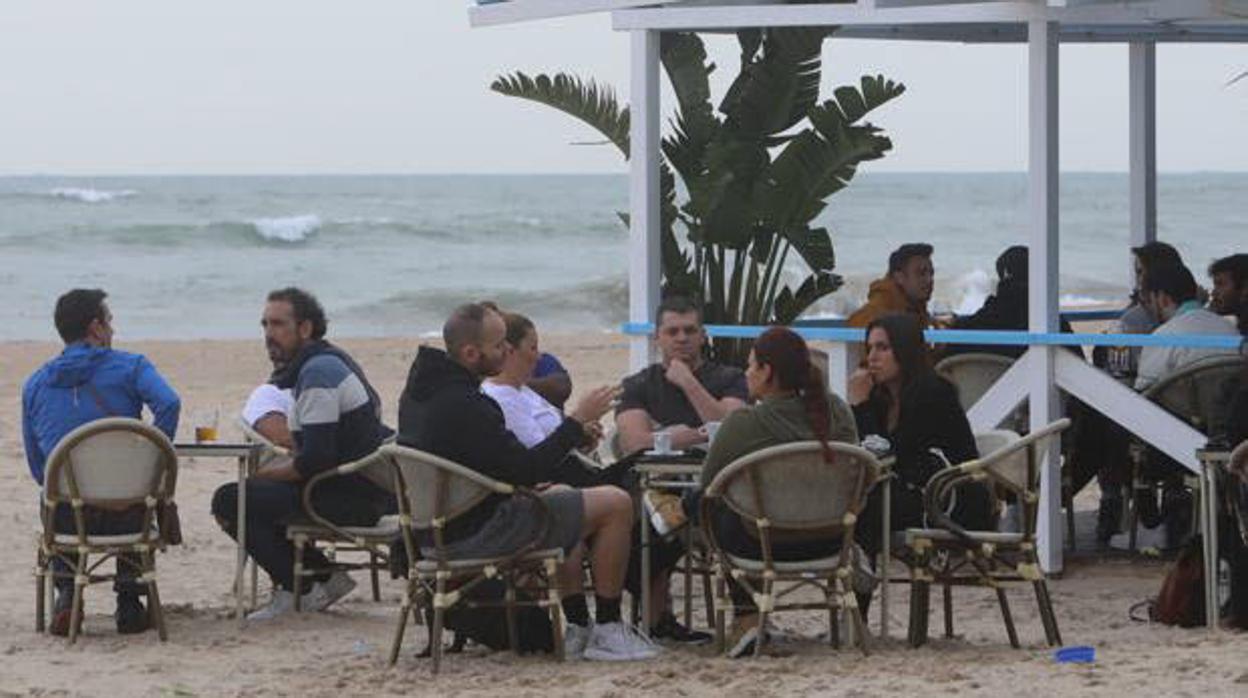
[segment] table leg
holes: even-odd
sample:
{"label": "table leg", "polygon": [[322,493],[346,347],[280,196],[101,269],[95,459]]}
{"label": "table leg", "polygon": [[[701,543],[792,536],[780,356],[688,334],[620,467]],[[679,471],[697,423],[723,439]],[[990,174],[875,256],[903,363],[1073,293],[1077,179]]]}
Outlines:
{"label": "table leg", "polygon": [[236,616],[240,628],[244,626],[246,618],[244,599],[246,594],[244,583],[244,578],[247,561],[247,553],[245,545],[246,535],[246,484],[250,467],[250,457],[239,458],[238,469],[237,521],[236,530],[237,535],[236,568],[235,576]]}
{"label": "table leg", "polygon": [[1202,463],[1202,468],[1199,474],[1201,505],[1201,521],[1205,575],[1205,593],[1207,625],[1210,629],[1217,629],[1220,608],[1218,582],[1217,535],[1218,536],[1216,483],[1213,479],[1213,468],[1207,463]]}
{"label": "table leg", "polygon": [[641,491],[643,500],[639,500],[639,507],[641,558],[639,587],[640,585],[641,609],[640,630],[645,637],[649,638],[650,627],[649,622],[652,601],[650,587],[651,570],[650,555],[651,538],[650,533],[650,528],[643,499],[649,483],[649,479],[643,472],[639,479],[639,487]]}
{"label": "table leg", "polygon": [[889,638],[889,600],[890,588],[889,569],[891,561],[891,478],[886,478],[883,483],[883,508],[881,560],[877,577],[881,580],[880,603],[880,614],[881,638]]}

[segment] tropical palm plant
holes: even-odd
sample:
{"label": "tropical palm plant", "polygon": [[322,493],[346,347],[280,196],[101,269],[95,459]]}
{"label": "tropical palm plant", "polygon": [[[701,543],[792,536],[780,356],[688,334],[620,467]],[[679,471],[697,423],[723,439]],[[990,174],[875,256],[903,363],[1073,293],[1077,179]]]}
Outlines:
{"label": "tropical palm plant", "polygon": [[[881,158],[893,145],[880,129],[862,120],[868,113],[903,93],[904,86],[880,76],[864,76],[859,85],[835,88],[833,98],[820,103],[821,52],[828,28],[781,28],[740,31],[741,69],[716,109],[712,106],[709,76],[716,66],[709,63],[703,41],[694,33],[663,33],[659,56],[679,104],[668,136],[662,140],[660,231],[664,293],[679,293],[701,300],[707,323],[741,325],[789,324],[820,299],[840,288],[830,231],[812,224],[832,196],[850,183],[860,163]],[[491,90],[554,107],[586,123],[629,157],[629,113],[609,88],[566,74],[530,76],[518,72],[494,80]],[[752,343],[718,338],[712,349],[720,361],[743,364]],[[800,279],[791,278],[790,256],[794,251],[806,267]],[[677,204],[676,176],[683,185],[684,199]],[[677,224],[684,231],[684,243],[677,238]]]}

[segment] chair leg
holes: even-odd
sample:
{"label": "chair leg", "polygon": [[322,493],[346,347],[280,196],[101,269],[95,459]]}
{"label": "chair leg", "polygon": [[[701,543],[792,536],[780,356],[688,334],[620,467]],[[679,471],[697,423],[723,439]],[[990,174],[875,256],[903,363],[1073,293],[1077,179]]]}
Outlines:
{"label": "chair leg", "polygon": [[726,606],[728,603],[725,599],[725,580],[721,571],[716,569],[715,576],[715,593],[721,600],[721,602],[714,612],[715,636],[715,644],[717,653],[722,654],[726,649]]}
{"label": "chair leg", "polygon": [[74,584],[69,631],[69,641],[71,645],[76,643],[83,610],[83,596],[86,583],[85,579],[89,568],[87,553],[83,553],[79,555],[77,564],[74,568]]}
{"label": "chair leg", "polygon": [[996,592],[1004,621],[1011,646],[1016,649],[1021,648],[1017,635],[1010,611],[1006,594],[1003,588],[997,587]]}
{"label": "chair leg", "polygon": [[159,638],[161,642],[166,642],[168,636],[161,602],[155,575],[155,568],[154,555],[150,550],[143,554],[143,562],[144,572],[149,578],[148,585],[148,611],[157,628]]}
{"label": "chair leg", "polygon": [[554,653],[557,661],[562,662],[566,659],[564,649],[564,621],[561,603],[561,596],[558,584],[558,563],[552,559],[547,559],[544,564],[544,581],[546,585],[552,628],[552,636]]}
{"label": "chair leg", "polygon": [[917,648],[927,642],[928,608],[930,597],[930,582],[912,579],[911,588],[909,639],[911,646]]}
{"label": "chair leg", "polygon": [[1050,646],[1060,646],[1062,642],[1055,614],[1047,587],[1047,583],[1043,580],[1038,580],[1033,582],[1042,621],[1046,634],[1046,640]]}
{"label": "chair leg", "polygon": [[445,593],[445,580],[439,578],[436,582],[436,591],[434,605],[433,622],[430,631],[430,653],[432,661],[432,673],[435,675],[439,673],[443,653],[442,642],[442,635],[445,610],[442,606]]}
{"label": "chair leg", "polygon": [[[829,631],[829,644],[833,649],[840,649],[840,615],[842,610],[842,606],[838,588],[836,593],[830,591],[824,594],[828,605]],[[829,590],[837,589],[835,579],[829,579],[828,584]]]}
{"label": "chair leg", "polygon": [[512,652],[518,655],[520,651],[518,625],[516,612],[517,608],[517,597],[515,587],[515,578],[508,573],[505,577],[505,614],[509,646]]}
{"label": "chair leg", "polygon": [[397,662],[404,635],[409,614],[413,613],[411,594],[407,593],[401,607],[400,617],[393,637],[388,662],[390,666],[394,666]]}
{"label": "chair leg", "polygon": [[[861,610],[857,605],[856,599],[846,604],[849,605],[849,613],[851,625],[854,633],[854,640],[858,645],[864,657],[869,654],[868,637],[868,633],[865,620]],[[842,597],[848,599],[852,598],[853,591],[849,589]]]}
{"label": "chair leg", "polygon": [[712,590],[711,580],[711,576],[709,572],[705,571],[702,575],[702,581],[704,600],[708,623],[712,621],[716,613],[714,597]]}
{"label": "chair leg", "polygon": [[302,593],[304,540],[297,536],[294,543],[294,555],[293,580],[294,608],[296,613],[302,612],[301,603]]}
{"label": "chair leg", "polygon": [[36,602],[35,611],[36,633],[43,633],[45,630],[47,574],[46,564],[42,552],[37,555],[36,570]]}
{"label": "chair leg", "polygon": [[[769,612],[760,608],[758,615],[758,629],[754,651],[755,658],[762,656],[767,636],[767,624],[769,616]],[[774,601],[772,597],[773,589],[773,580],[765,578],[762,581],[762,595],[765,604],[769,607]]]}
{"label": "chair leg", "polygon": [[954,638],[953,620],[952,585],[945,583],[942,590],[943,594],[944,634],[946,638]]}
{"label": "chair leg", "polygon": [[370,573],[373,601],[377,603],[381,601],[378,562],[378,558],[375,552],[369,551],[370,563]]}

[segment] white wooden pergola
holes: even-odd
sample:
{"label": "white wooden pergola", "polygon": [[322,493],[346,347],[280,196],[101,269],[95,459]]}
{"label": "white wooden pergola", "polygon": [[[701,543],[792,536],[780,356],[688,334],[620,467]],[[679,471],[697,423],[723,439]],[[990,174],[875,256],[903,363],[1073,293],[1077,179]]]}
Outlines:
{"label": "white wooden pergola", "polygon": [[[1193,471],[1201,472],[1194,454],[1206,437],[1114,380],[1059,348],[1073,336],[1059,334],[1058,132],[1059,46],[1062,42],[1127,44],[1129,55],[1130,242],[1133,247],[1156,239],[1156,43],[1248,43],[1248,0],[1058,0],[1027,2],[1012,0],[859,0],[855,2],[786,4],[776,0],[483,0],[468,10],[472,25],[482,26],[593,12],[611,12],[614,29],[631,33],[630,107],[631,111],[629,316],[632,327],[646,325],[660,298],[659,187],[660,98],[659,37],[662,31],[726,32],[749,27],[838,26],[834,38],[1028,44],[1028,135],[1030,284],[1029,331],[1005,339],[1031,347],[967,414],[975,430],[992,428],[1024,400],[1028,400],[1033,430],[1060,417],[1059,389],[1080,398]],[[1063,568],[1059,453],[1051,448],[1044,473],[1038,533],[1043,567],[1052,573]],[[829,378],[834,389],[843,394],[848,371],[855,365],[862,332],[830,330],[806,335],[835,341]],[[1075,335],[1081,344],[1176,345],[1231,348],[1236,338]],[[635,369],[651,361],[650,341],[638,332],[631,341],[630,362]]]}

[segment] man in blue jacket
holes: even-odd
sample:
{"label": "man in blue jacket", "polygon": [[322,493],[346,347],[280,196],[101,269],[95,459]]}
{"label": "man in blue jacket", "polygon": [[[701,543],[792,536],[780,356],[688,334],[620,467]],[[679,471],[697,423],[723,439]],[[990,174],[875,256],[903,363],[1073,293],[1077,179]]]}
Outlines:
{"label": "man in blue jacket", "polygon": [[[105,301],[107,293],[98,289],[74,289],[59,297],[54,314],[55,325],[66,346],[61,354],[41,367],[28,379],[23,391],[23,433],[26,456],[32,477],[42,485],[47,458],[62,437],[85,423],[108,417],[140,417],[144,404],[152,411],[156,427],[172,439],[178,423],[180,400],[175,392],[143,355],[112,350],[112,315]],[[143,587],[134,581],[138,560],[117,559],[117,596],[116,623],[119,633],[140,633],[148,628],[148,616],[140,599]],[[88,532],[105,535],[134,532],[143,519],[131,513],[89,509],[86,513]],[[67,635],[71,623],[72,575],[56,578],[57,597],[50,629],[54,635]],[[58,531],[73,532],[72,512],[65,508],[56,510],[54,524]],[[53,563],[58,572],[70,573],[69,565],[57,558]]]}

